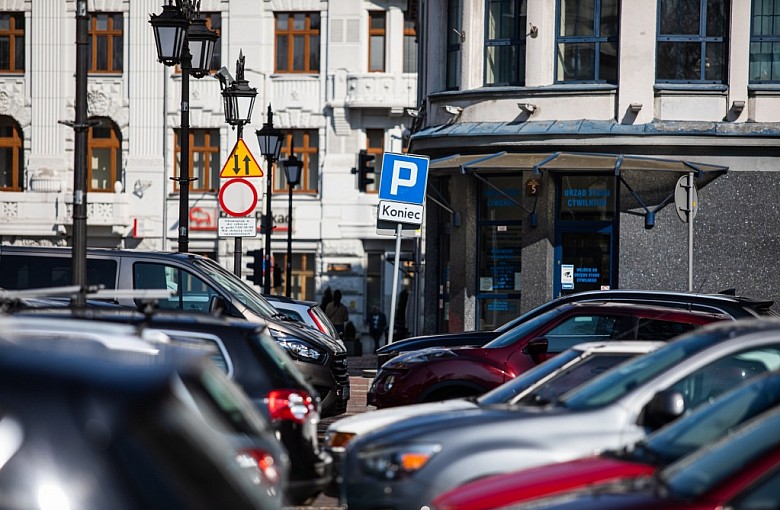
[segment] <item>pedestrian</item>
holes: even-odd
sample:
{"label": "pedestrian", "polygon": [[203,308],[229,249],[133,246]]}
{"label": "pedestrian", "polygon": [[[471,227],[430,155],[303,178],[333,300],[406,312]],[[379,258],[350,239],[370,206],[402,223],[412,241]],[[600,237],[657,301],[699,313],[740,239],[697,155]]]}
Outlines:
{"label": "pedestrian", "polygon": [[387,320],[385,314],[380,310],[378,306],[373,305],[368,319],[369,333],[374,342],[374,353],[382,346],[380,345],[382,337],[386,335],[387,327]]}
{"label": "pedestrian", "polygon": [[326,307],[325,312],[327,316],[331,321],[343,340],[345,326],[349,318],[349,312],[345,305],[341,304],[342,294],[338,289],[333,292],[333,299]]}

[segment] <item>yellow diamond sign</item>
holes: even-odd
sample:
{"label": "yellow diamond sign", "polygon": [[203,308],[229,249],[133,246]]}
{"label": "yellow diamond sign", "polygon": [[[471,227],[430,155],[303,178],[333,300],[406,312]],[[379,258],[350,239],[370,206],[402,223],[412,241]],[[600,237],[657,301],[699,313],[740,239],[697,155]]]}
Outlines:
{"label": "yellow diamond sign", "polygon": [[249,150],[243,139],[239,138],[223,167],[220,173],[220,178],[253,177],[262,177],[264,174],[257,162]]}

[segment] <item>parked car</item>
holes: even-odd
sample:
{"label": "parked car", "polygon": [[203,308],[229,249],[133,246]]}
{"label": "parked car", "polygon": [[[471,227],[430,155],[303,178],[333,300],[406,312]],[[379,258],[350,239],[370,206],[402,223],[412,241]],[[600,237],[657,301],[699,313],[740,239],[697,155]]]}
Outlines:
{"label": "parked car", "polygon": [[[345,413],[350,393],[346,351],[343,344],[282,314],[251,286],[212,260],[195,254],[151,251],[87,248],[87,284],[106,289],[131,290],[154,289],[172,292],[168,298],[158,300],[157,306],[162,309],[221,314],[265,325],[275,340],[287,350],[301,371],[307,375],[322,397],[322,417],[334,416]],[[29,247],[0,245],[0,288],[11,290],[42,288],[70,285],[72,278],[71,249],[62,247]],[[128,296],[116,297],[113,302],[126,307],[137,307],[136,298]]]}
{"label": "parked car", "polygon": [[752,379],[719,397],[710,405],[704,406],[660,429],[645,439],[617,451],[606,451],[598,455],[570,461],[546,465],[481,479],[447,491],[434,499],[432,507],[438,510],[484,510],[497,509],[585,489],[593,485],[618,482],[623,484],[632,479],[652,475],[658,470],[730,434],[740,425],[780,405],[780,372],[767,372]]}
{"label": "parked car", "polygon": [[654,475],[617,484],[596,485],[576,494],[568,494],[514,507],[518,509],[579,510],[715,510],[728,509],[751,510],[775,509],[780,507],[780,436],[777,432],[780,425],[780,407],[760,415],[709,446],[670,465]]}
{"label": "parked car", "polygon": [[607,449],[616,450],[640,440],[648,434],[742,382],[763,372],[780,368],[780,319],[744,319],[739,321],[718,321],[675,339],[653,352],[626,362],[616,369],[605,372],[544,407],[510,406],[439,413],[405,419],[353,440],[347,448],[342,465],[343,480],[339,499],[352,510],[418,508],[430,504],[438,494],[479,478],[585,456]]}
{"label": "parked car", "polygon": [[293,319],[301,322],[312,328],[317,330],[344,345],[337,330],[317,302],[301,300],[295,300],[289,297],[266,294],[262,294],[277,310]]}
{"label": "parked car", "polygon": [[316,391],[285,352],[270,336],[264,326],[237,319],[215,317],[205,314],[169,311],[142,313],[134,310],[74,309],[58,308],[49,310],[35,309],[19,312],[13,317],[39,320],[43,318],[74,319],[96,329],[105,325],[114,326],[118,323],[143,329],[144,334],[162,333],[175,345],[196,346],[209,351],[212,362],[240,387],[255,407],[271,425],[289,454],[290,461],[289,478],[284,495],[286,504],[301,504],[311,501],[332,481],[333,459],[324,451],[319,442],[317,426],[320,420],[318,395]]}
{"label": "parked car", "polygon": [[368,394],[368,403],[380,408],[477,395],[495,387],[577,343],[592,341],[631,340],[667,340],[709,322],[731,319],[728,315],[642,304],[596,301],[564,303],[513,328],[482,347],[468,348],[432,348],[400,355],[385,363],[374,378]]}
{"label": "parked car", "polygon": [[476,398],[456,399],[375,410],[339,419],[328,426],[325,435],[326,449],[334,459],[336,475],[333,484],[325,491],[328,495],[337,496],[340,479],[339,465],[348,444],[357,437],[409,417],[462,409],[486,408],[498,405],[540,405],[554,399],[559,395],[633,357],[651,352],[664,344],[664,342],[634,341],[616,341],[612,342],[595,342],[579,344],[492,390]]}
{"label": "parked car", "polygon": [[36,344],[29,336],[22,344],[6,340],[10,334],[4,327],[0,333],[0,491],[3,508],[24,508],[199,509],[212,508],[251,509],[281,509],[278,497],[263,488],[263,471],[255,459],[239,460],[227,433],[236,429],[236,416],[252,408],[244,406],[240,392],[233,392],[232,385],[202,354],[171,358],[168,348],[155,354],[109,349],[92,341],[70,341],[59,350],[51,341]]}
{"label": "parked car", "polygon": [[735,319],[778,316],[777,312],[771,307],[775,304],[772,300],[762,300],[738,295],[732,290],[726,290],[717,294],[706,294],[672,291],[610,289],[587,291],[565,295],[536,307],[491,331],[472,331],[419,336],[400,340],[384,346],[377,351],[377,368],[381,368],[384,363],[401,353],[433,347],[481,346],[530,319],[566,303],[592,301],[608,301],[653,304],[695,310],[726,314]]}

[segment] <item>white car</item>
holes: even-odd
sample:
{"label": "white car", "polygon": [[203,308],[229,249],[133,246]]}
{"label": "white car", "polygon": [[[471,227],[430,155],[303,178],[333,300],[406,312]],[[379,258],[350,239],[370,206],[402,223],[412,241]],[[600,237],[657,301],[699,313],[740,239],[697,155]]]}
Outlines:
{"label": "white car", "polygon": [[[650,352],[666,343],[658,341],[613,341],[609,342],[589,342],[576,345],[500,386],[478,397],[462,398],[375,410],[343,418],[329,425],[325,434],[325,448],[333,457],[337,467],[350,441],[359,436],[410,417],[441,412],[509,404],[540,403],[553,400],[559,395],[585,382],[591,378],[633,357]],[[326,493],[335,496],[340,482],[338,475]]]}

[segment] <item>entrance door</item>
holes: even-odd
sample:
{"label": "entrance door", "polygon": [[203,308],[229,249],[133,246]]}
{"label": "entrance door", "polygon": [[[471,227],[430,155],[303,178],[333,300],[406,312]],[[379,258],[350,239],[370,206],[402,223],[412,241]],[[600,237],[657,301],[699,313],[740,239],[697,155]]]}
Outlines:
{"label": "entrance door", "polygon": [[618,224],[616,182],[614,175],[601,175],[563,174],[556,177],[556,208],[553,288],[555,297],[589,290],[612,289],[617,281],[617,240]]}

